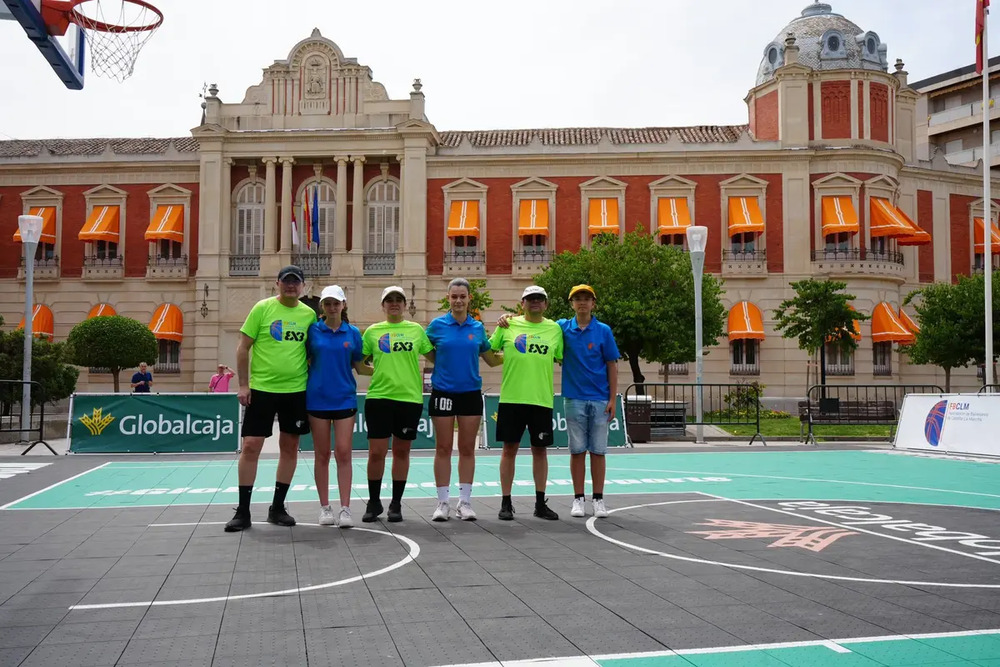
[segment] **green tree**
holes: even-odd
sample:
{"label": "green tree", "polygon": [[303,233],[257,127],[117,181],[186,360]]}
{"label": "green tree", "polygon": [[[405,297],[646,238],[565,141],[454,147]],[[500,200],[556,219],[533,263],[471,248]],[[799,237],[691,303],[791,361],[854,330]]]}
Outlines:
{"label": "green tree", "polygon": [[[54,343],[42,338],[35,337],[32,344],[31,374],[32,380],[40,384],[32,390],[31,400],[32,406],[59,401],[70,396],[75,391],[79,370],[68,362],[66,343]],[[0,332],[0,379],[21,380],[23,376],[24,331],[20,329],[10,332]],[[21,387],[16,385],[0,397],[0,403],[11,405],[21,402]],[[0,327],[4,319],[0,316]]]}
{"label": "green tree", "polygon": [[790,283],[796,294],[793,298],[783,301],[774,312],[777,330],[787,339],[797,338],[799,347],[813,357],[819,351],[820,357],[821,386],[826,384],[825,353],[827,343],[837,345],[842,351],[854,351],[857,347],[853,322],[865,320],[870,317],[855,311],[849,306],[856,296],[842,292],[848,285],[840,281],[808,279]]}
{"label": "green tree", "polygon": [[[616,235],[599,235],[590,248],[584,248],[575,253],[564,252],[554,257],[547,270],[535,277],[535,283],[545,288],[549,295],[548,317],[573,317],[573,311],[567,299],[571,286],[582,283],[592,285],[597,295],[596,316],[611,327],[620,350],[629,363],[636,384],[646,381],[639,367],[639,359],[665,364],[695,361],[695,337],[694,280],[688,254],[677,248],[661,245],[640,226],[620,240]],[[705,274],[702,283],[703,311],[703,343],[706,348],[714,345],[723,332],[724,310],[721,300],[721,283],[713,276]]]}
{"label": "green tree", "polygon": [[133,319],[121,316],[91,318],[76,325],[70,332],[68,339],[70,357],[74,363],[81,366],[107,368],[113,376],[115,394],[119,391],[119,374],[122,369],[132,368],[144,361],[150,364],[155,363],[157,356],[157,342],[152,332],[143,324]]}
{"label": "green tree", "polygon": [[[470,288],[469,314],[476,320],[481,320],[482,312],[493,304],[493,300],[489,292],[486,288],[486,279],[469,279]],[[439,311],[449,311],[450,305],[446,295],[439,300]]]}

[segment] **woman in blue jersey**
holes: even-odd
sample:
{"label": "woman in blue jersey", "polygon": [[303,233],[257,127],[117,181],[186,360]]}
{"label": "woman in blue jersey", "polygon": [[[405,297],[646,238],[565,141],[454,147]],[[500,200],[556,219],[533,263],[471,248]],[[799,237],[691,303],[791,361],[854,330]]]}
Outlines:
{"label": "woman in blue jersey", "polygon": [[438,504],[432,516],[432,521],[447,521],[450,517],[450,486],[452,453],[456,419],[458,424],[459,476],[460,500],[455,512],[461,520],[476,520],[476,515],[471,505],[471,491],[475,467],[475,440],[480,427],[483,411],[482,380],[479,371],[480,355],[490,367],[501,364],[503,358],[492,352],[483,324],[469,313],[470,287],[468,280],[457,278],[449,283],[447,295],[450,311],[430,322],[425,333],[435,348],[435,362],[431,380],[432,386],[428,412],[433,421],[436,440],[434,471],[437,490]]}
{"label": "woman in blue jersey", "polygon": [[[341,286],[333,285],[323,289],[320,299],[323,319],[310,326],[307,338],[307,348],[309,359],[309,372],[306,391],[306,403],[314,447],[314,473],[321,509],[319,519],[320,525],[339,525],[342,529],[354,526],[350,510],[350,497],[352,481],[352,436],[357,408],[357,388],[352,368],[360,375],[371,375],[373,370],[362,362],[362,342],[359,330],[347,321],[346,297]],[[329,464],[331,456],[331,423],[334,436],[334,455],[336,460],[340,510],[335,513],[329,502]]]}

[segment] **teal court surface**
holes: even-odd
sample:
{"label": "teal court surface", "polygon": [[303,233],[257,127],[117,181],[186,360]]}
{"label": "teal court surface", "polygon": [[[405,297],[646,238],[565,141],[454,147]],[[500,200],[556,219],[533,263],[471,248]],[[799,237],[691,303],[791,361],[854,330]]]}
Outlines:
{"label": "teal court surface", "polygon": [[499,522],[498,455],[479,453],[473,499],[479,521],[430,522],[436,498],[431,456],[413,455],[402,523],[361,523],[367,491],[364,457],[353,460],[355,529],[319,526],[311,456],[301,456],[288,503],[300,525],[286,529],[264,523],[277,461],[261,460],[254,500],[254,528],[239,535],[221,531],[237,500],[236,460],[231,457],[65,457],[0,463],[0,665],[523,665],[536,664],[641,666],[740,665],[1000,665],[1000,462],[919,456],[883,449],[772,449],[667,452],[616,451],[608,455],[607,501],[612,515],[604,520],[589,516],[570,518],[572,491],[567,453],[550,454],[548,495],[560,521],[534,519],[530,455],[519,456],[512,522]]}

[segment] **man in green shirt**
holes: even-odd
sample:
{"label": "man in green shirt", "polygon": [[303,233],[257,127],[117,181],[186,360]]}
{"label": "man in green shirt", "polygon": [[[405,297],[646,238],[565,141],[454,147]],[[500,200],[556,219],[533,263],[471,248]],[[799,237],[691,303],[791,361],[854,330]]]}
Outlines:
{"label": "man in green shirt", "polygon": [[266,521],[280,526],[294,526],[296,521],[286,512],[284,501],[296,467],[299,437],[309,431],[305,394],[307,375],[306,346],[307,330],[316,320],[316,311],[299,301],[304,283],[304,274],[298,266],[290,265],[280,270],[276,283],[278,296],[262,300],[254,305],[240,330],[240,340],[237,351],[238,399],[245,408],[242,430],[242,444],[238,467],[239,505],[233,518],[225,526],[225,532],[235,532],[250,528],[250,501],[257,470],[258,459],[265,440],[272,432],[275,414],[279,423],[279,458],[273,499]]}
{"label": "man in green shirt", "polygon": [[496,439],[503,443],[500,470],[502,501],[498,517],[502,520],[512,520],[514,512],[511,497],[516,457],[525,428],[529,431],[536,491],[535,517],[556,521],[558,515],[547,506],[545,495],[548,471],[547,448],[553,441],[553,435],[554,361],[561,360],[563,352],[563,334],[560,326],[543,315],[547,307],[547,293],[542,287],[532,285],[524,289],[521,302],[525,315],[509,319],[507,327],[498,327],[489,341],[493,350],[503,352],[503,371],[496,427]]}
{"label": "man in green shirt", "polygon": [[420,324],[402,319],[406,304],[406,293],[401,286],[391,286],[383,289],[381,305],[386,319],[367,328],[362,337],[362,353],[373,362],[374,370],[365,401],[365,414],[369,443],[368,467],[369,501],[362,522],[374,522],[383,510],[380,494],[389,440],[392,436],[392,497],[387,516],[389,522],[402,521],[401,501],[408,474],[410,449],[417,432],[423,408],[422,377],[419,365],[420,354],[433,360],[433,347]]}

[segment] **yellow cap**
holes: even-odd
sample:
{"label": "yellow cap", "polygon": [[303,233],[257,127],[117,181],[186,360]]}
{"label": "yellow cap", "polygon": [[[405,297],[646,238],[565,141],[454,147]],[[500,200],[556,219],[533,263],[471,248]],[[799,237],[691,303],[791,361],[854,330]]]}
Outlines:
{"label": "yellow cap", "polygon": [[575,293],[582,292],[588,292],[596,298],[596,294],[593,288],[586,284],[581,284],[573,287],[570,291],[568,298],[571,300]]}

